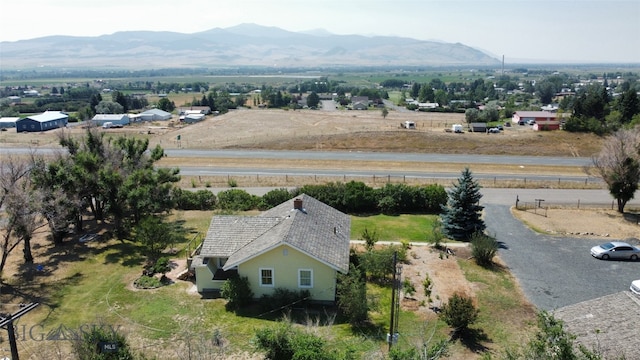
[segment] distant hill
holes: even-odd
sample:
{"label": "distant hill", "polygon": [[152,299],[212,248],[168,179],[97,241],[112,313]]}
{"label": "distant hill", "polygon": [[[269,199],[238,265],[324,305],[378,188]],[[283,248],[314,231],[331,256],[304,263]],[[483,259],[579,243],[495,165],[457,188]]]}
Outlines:
{"label": "distant hill", "polygon": [[252,24],[244,24],[223,29],[217,28],[190,34],[171,32],[131,31],[93,37],[51,36],[27,40],[0,43],[0,62],[4,68],[61,67],[105,67],[131,69],[182,67],[209,67],[264,66],[290,67],[352,66],[482,66],[500,64],[499,60],[471,47],[465,45],[387,36],[334,35],[319,29],[304,33],[287,31],[276,27],[268,27]]}

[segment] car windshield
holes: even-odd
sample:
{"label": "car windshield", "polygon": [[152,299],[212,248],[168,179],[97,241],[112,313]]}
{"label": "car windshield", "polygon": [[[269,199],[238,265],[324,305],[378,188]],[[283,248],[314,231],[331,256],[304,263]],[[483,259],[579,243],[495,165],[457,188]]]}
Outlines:
{"label": "car windshield", "polygon": [[608,243],[600,245],[600,247],[606,250],[608,250],[614,248],[614,245],[611,243]]}

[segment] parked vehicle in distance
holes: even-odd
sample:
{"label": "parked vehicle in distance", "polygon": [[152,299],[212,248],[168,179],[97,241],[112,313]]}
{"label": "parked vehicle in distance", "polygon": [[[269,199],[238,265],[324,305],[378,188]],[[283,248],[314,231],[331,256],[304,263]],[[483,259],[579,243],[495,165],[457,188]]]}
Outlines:
{"label": "parked vehicle in distance", "polygon": [[102,126],[103,129],[116,128],[122,128],[123,126],[122,124],[118,123],[109,122],[105,122]]}
{"label": "parked vehicle in distance", "polygon": [[640,295],[640,279],[638,280],[632,281],[631,285],[630,286],[630,291],[638,295]]}
{"label": "parked vehicle in distance", "polygon": [[534,125],[536,123],[535,120],[531,119],[527,121],[527,125]]}
{"label": "parked vehicle in distance", "polygon": [[500,130],[497,128],[491,128],[487,130],[489,131],[487,132],[492,133],[500,133]]}
{"label": "parked vehicle in distance", "polygon": [[604,260],[613,259],[622,259],[637,260],[640,256],[640,249],[637,248],[627,243],[623,242],[613,241],[600,245],[592,247],[590,252],[593,257]]}

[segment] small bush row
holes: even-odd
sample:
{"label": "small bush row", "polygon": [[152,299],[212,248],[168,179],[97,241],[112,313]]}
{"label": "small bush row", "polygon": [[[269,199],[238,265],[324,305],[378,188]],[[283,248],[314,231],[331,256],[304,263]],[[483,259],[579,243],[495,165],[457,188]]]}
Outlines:
{"label": "small bush row", "polygon": [[261,197],[252,195],[241,189],[232,189],[219,192],[217,196],[208,190],[189,191],[177,188],[173,190],[172,196],[176,209],[185,210],[212,210],[217,209],[230,211],[265,210],[269,209],[303,193],[313,197],[322,202],[336,209],[346,213],[380,213],[389,214],[412,213],[440,213],[442,206],[447,202],[447,193],[442,185],[411,186],[404,184],[387,184],[380,188],[372,188],[361,182],[352,181],[347,183],[330,183],[322,185],[307,185],[291,190],[282,188],[272,190]]}

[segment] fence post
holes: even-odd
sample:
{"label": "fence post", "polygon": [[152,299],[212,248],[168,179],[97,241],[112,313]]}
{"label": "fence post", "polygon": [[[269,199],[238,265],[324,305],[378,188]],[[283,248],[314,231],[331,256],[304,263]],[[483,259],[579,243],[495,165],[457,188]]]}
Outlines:
{"label": "fence post", "polygon": [[578,199],[577,207],[579,210],[580,206],[580,199]]}

